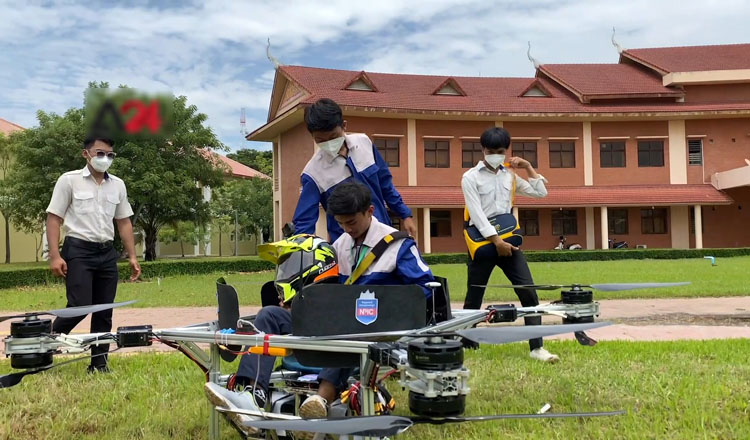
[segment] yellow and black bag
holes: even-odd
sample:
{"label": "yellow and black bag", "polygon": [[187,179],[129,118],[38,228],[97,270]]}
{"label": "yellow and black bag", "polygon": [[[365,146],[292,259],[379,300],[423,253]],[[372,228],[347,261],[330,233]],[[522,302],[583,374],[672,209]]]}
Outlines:
{"label": "yellow and black bag", "polygon": [[[520,227],[516,218],[513,214],[508,213],[495,216],[488,219],[490,223],[495,229],[500,238],[514,246],[518,247],[522,246],[523,238],[518,232]],[[471,259],[473,260],[478,249],[487,245],[492,245],[492,242],[488,240],[481,234],[476,226],[470,224],[470,217],[468,209],[464,207],[464,236]],[[514,176],[510,198],[512,207],[514,202],[516,186],[516,181]]]}

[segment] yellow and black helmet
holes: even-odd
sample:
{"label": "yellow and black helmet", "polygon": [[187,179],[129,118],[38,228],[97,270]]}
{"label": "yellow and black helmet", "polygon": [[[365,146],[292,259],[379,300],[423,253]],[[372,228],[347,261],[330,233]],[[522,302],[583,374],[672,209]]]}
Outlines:
{"label": "yellow and black helmet", "polygon": [[308,234],[299,234],[279,241],[258,246],[258,253],[260,257],[277,265],[275,285],[281,299],[286,303],[290,302],[299,291],[305,286],[325,282],[338,282],[339,273],[336,255],[332,246],[320,237]]}

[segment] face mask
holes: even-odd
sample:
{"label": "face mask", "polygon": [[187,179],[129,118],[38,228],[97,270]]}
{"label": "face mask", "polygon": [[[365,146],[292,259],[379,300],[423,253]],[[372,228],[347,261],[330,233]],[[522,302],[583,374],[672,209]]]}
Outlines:
{"label": "face mask", "polygon": [[91,160],[90,161],[91,166],[97,171],[101,173],[106,172],[111,165],[113,161],[113,159],[106,157],[100,158],[96,156],[91,157],[90,153],[88,153]]}
{"label": "face mask", "polygon": [[505,155],[503,154],[487,154],[489,155],[485,155],[485,160],[492,168],[496,169],[501,165],[503,164],[505,159]]}
{"label": "face mask", "polygon": [[316,144],[319,148],[334,157],[338,154],[346,138],[342,136],[328,141]]}

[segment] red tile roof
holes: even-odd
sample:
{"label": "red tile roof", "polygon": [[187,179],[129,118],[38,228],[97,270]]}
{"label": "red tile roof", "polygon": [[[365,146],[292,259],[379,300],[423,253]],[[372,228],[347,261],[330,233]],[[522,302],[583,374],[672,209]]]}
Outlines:
{"label": "red tile roof", "polygon": [[21,126],[1,118],[0,119],[0,132],[7,134],[11,134],[10,133],[15,131],[24,130],[25,128]]}
{"label": "red tile roof", "polygon": [[[602,206],[658,206],[702,204],[709,205],[731,204],[733,200],[723,192],[708,184],[686,185],[665,185],[596,186],[560,187],[548,186],[548,196],[542,199],[517,196],[515,204],[522,207],[549,207],[554,208],[565,207]],[[464,207],[464,198],[460,187],[412,186],[397,187],[406,205],[425,206]]]}
{"label": "red tile roof", "polygon": [[[468,96],[432,95],[433,91],[449,77],[424,75],[372,73],[367,74],[379,91],[373,92],[345,90],[346,86],[358,72],[297,66],[283,66],[279,69],[311,93],[300,102],[304,104],[310,104],[323,97],[331,98],[348,109],[360,109],[426,113],[463,112],[486,116],[513,114],[539,114],[665,112],[679,112],[746,111],[750,110],[750,102],[731,102],[716,104],[667,102],[663,103],[643,103],[627,101],[622,103],[592,104],[583,104],[576,97],[556,83],[546,78],[453,77]],[[519,97],[534,81],[538,81],[552,93],[553,97]]]}
{"label": "red tile roof", "polygon": [[253,178],[272,179],[269,176],[243,164],[218,153],[214,153],[222,162],[229,166],[231,170],[233,177],[246,178]]}
{"label": "red tile roof", "polygon": [[667,73],[718,70],[750,69],[750,44],[731,44],[725,45],[696,46],[630,49],[623,51],[623,55],[628,56],[638,61],[643,62]]}
{"label": "red tile roof", "polygon": [[578,94],[593,98],[598,96],[615,97],[638,95],[645,96],[662,96],[679,97],[685,94],[680,90],[663,86],[661,77],[649,73],[642,68],[626,64],[545,64],[540,66],[538,73],[546,75],[566,86]]}

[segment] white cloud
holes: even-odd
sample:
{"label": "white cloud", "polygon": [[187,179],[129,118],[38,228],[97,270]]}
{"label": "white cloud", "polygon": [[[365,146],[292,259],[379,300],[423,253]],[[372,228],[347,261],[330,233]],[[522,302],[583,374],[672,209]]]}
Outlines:
{"label": "white cloud", "polygon": [[532,41],[532,55],[546,63],[615,62],[618,57],[609,40],[612,26],[617,26],[619,43],[626,47],[645,47],[746,42],[746,19],[750,14],[750,3],[737,0],[707,2],[698,0],[672,1],[635,0],[565,1],[552,0],[506,1],[417,1],[385,0],[364,3],[352,0],[263,2],[228,2],[213,0],[198,4],[151,8],[135,3],[108,8],[81,2],[66,2],[46,7],[0,1],[0,117],[28,126],[35,125],[35,110],[62,112],[69,107],[81,105],[82,92],[88,81],[107,81],[114,86],[124,84],[150,91],[170,91],[187,96],[205,114],[217,134],[234,148],[245,146],[238,140],[240,107],[247,108],[248,130],[265,122],[274,73],[265,57],[266,38],[271,37],[273,54],[283,62],[357,70],[452,75],[531,76],[535,73],[526,56],[526,41]]}

